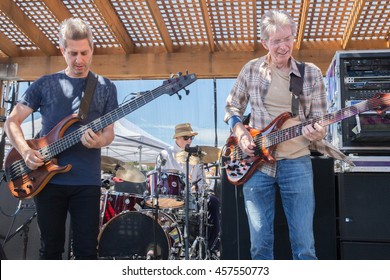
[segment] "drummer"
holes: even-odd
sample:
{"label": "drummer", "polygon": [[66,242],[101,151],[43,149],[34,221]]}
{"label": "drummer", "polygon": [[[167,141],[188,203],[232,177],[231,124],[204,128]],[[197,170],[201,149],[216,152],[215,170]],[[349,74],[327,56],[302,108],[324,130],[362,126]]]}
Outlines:
{"label": "drummer", "polygon": [[[184,150],[187,144],[191,146],[192,141],[198,133],[193,131],[191,125],[188,123],[185,123],[176,125],[175,130],[173,137],[175,140],[175,144],[167,149],[162,151],[160,153],[164,161],[161,165],[163,170],[176,170],[181,172],[186,175],[186,163],[181,163],[175,159],[175,155]],[[189,182],[193,183],[199,180],[199,179],[203,179],[201,171],[203,166],[200,164],[194,165],[190,164]]]}
{"label": "drummer", "polygon": [[[168,170],[173,169],[181,172],[186,175],[186,163],[182,163],[176,160],[175,155],[183,151],[187,145],[191,146],[194,138],[198,133],[193,130],[190,123],[182,123],[175,126],[175,132],[173,136],[175,140],[175,144],[167,149],[166,150],[162,150],[160,154],[162,158],[161,165],[161,170]],[[220,203],[218,198],[213,195],[209,195],[208,211],[209,221],[213,226],[209,232],[210,247],[215,247],[216,250],[219,245],[218,239],[220,228],[219,219]],[[188,177],[191,187],[192,193],[196,193],[202,187],[206,186],[203,164],[190,164]]]}

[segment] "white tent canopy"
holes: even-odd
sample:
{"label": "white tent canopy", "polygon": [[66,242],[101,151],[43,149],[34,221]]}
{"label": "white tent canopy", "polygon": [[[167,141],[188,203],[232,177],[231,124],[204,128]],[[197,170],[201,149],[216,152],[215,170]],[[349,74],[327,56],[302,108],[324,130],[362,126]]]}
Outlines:
{"label": "white tent canopy", "polygon": [[[115,122],[115,137],[113,142],[108,146],[102,148],[102,155],[108,156],[124,162],[135,162],[143,164],[148,163],[154,163],[159,153],[162,149],[166,149],[169,145],[152,136],[131,122],[124,118],[123,118]],[[39,117],[33,121],[25,121],[22,125],[22,129],[26,138],[29,139],[34,138],[34,135],[40,131],[41,127],[41,121]],[[9,149],[10,146],[7,140],[7,148]]]}
{"label": "white tent canopy", "polygon": [[102,155],[109,156],[125,162],[154,163],[158,154],[162,149],[166,149],[169,145],[152,136],[131,122],[124,118],[123,118],[115,123],[115,137],[113,142],[108,146],[102,148]]}

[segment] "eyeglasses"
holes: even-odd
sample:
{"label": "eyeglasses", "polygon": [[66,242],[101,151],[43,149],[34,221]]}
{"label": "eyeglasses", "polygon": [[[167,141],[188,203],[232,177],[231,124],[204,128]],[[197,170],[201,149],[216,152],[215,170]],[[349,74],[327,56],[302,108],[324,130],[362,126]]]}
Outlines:
{"label": "eyeglasses", "polygon": [[293,41],[294,37],[295,36],[291,35],[283,39],[271,40],[273,41],[269,40],[268,43],[272,46],[278,46],[283,43],[291,43]]}
{"label": "eyeglasses", "polygon": [[185,141],[189,140],[189,139],[193,140],[194,138],[194,136],[182,136]]}

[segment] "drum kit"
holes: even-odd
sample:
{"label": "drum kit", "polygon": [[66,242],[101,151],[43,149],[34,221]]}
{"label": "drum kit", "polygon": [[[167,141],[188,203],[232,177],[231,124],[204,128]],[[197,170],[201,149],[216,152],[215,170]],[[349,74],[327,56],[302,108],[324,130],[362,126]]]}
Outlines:
{"label": "drum kit", "polygon": [[[207,182],[207,178],[202,171],[202,178],[195,183],[189,184],[189,179],[185,174],[177,170],[164,170],[159,163],[154,170],[144,173],[139,170],[111,157],[102,156],[102,188],[100,214],[100,232],[98,238],[98,254],[100,259],[171,259],[175,260],[188,259],[219,259],[219,201],[214,195]],[[199,165],[208,170],[210,166],[217,167],[214,163],[219,159],[220,149],[212,147],[200,146],[201,153],[193,154],[183,151],[175,155],[176,161],[190,165]],[[213,181],[218,180],[219,176],[212,176]],[[208,208],[216,210],[212,213]]]}

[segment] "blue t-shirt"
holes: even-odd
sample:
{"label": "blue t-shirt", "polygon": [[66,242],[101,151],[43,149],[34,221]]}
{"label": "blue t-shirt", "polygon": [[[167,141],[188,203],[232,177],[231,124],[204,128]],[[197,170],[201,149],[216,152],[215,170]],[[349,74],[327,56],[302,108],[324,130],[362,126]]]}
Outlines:
{"label": "blue t-shirt", "polygon": [[[32,83],[18,102],[19,102],[31,108],[35,111],[39,110],[42,118],[42,128],[39,135],[41,137],[45,136],[60,122],[65,118],[73,114],[77,114],[82,96],[86,85],[86,78],[71,78],[62,71],[57,73],[43,76]],[[62,152],[56,157],[60,166],[71,164],[72,168],[69,172],[56,174],[49,183],[67,185],[101,185],[101,149],[88,149],[80,142],[67,149]],[[87,119],[84,123],[88,123],[114,110],[118,107],[117,94],[116,86],[108,79],[98,75],[98,81],[90,105]],[[77,122],[65,130],[64,136],[68,134],[81,126],[81,122]],[[59,139],[50,139],[50,145]],[[71,122],[66,122],[63,125]]]}

